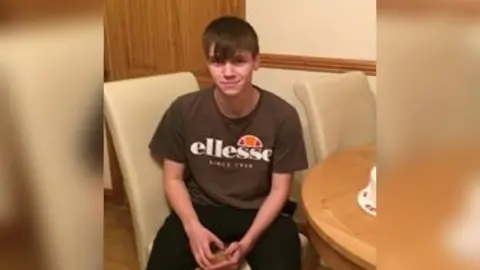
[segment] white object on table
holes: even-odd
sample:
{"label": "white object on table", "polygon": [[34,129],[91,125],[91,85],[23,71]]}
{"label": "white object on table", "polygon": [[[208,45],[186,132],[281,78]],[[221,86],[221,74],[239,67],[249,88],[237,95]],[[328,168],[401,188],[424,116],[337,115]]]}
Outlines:
{"label": "white object on table", "polygon": [[357,200],[360,207],[369,214],[376,216],[377,200],[377,183],[376,170],[376,166],[373,166],[370,173],[370,178],[367,186],[358,193]]}

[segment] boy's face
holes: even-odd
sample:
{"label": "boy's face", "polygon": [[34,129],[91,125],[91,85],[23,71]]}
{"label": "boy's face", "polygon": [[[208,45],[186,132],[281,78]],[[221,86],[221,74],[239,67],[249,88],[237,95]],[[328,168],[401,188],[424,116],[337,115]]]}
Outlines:
{"label": "boy's face", "polygon": [[213,55],[213,45],[210,51],[208,65],[209,72],[217,87],[224,95],[233,97],[238,95],[245,89],[251,85],[253,72],[258,69],[259,65],[258,57],[247,51],[240,51],[236,53],[232,59],[228,59],[224,61],[216,61]]}

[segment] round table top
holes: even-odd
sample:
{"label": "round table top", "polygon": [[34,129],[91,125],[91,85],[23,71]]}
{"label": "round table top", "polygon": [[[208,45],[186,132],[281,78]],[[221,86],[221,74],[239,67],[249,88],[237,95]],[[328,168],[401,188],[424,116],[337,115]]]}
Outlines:
{"label": "round table top", "polygon": [[[302,190],[302,202],[308,220],[319,236],[346,258],[360,266],[369,269],[374,268],[395,270],[412,269],[461,269],[466,270],[480,269],[480,259],[478,245],[475,255],[463,258],[449,239],[456,238],[468,230],[471,235],[466,239],[478,237],[480,200],[480,147],[469,145],[428,151],[422,154],[419,152],[389,165],[378,164],[377,169],[377,185],[378,217],[373,217],[365,213],[357,204],[356,197],[359,191],[368,184],[370,171],[375,161],[376,152],[374,147],[365,146],[342,151],[332,155],[311,169],[305,180]],[[376,244],[379,244],[382,254],[377,262]]]}
{"label": "round table top", "polygon": [[368,269],[375,268],[377,259],[376,246],[377,218],[366,213],[357,203],[357,196],[360,191],[367,186],[370,178],[370,172],[374,164],[375,156],[375,149],[372,145],[339,152],[330,156],[318,164],[309,171],[303,184],[301,192],[301,199],[308,221],[313,228],[328,244],[345,257],[361,267]]}

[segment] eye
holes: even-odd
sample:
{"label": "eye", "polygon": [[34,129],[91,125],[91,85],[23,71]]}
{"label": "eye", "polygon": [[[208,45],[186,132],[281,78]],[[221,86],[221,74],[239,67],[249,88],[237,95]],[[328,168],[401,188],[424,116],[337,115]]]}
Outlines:
{"label": "eye", "polygon": [[216,57],[210,57],[208,60],[209,63],[213,65],[221,65],[225,64],[225,61],[223,61]]}
{"label": "eye", "polygon": [[246,59],[242,57],[236,57],[234,58],[233,58],[231,62],[233,63],[231,64],[237,65],[246,63]]}

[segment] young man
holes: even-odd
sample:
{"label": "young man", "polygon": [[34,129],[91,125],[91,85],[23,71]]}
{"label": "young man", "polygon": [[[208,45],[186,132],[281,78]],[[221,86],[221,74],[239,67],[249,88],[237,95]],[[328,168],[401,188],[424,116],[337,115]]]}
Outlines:
{"label": "young man", "polygon": [[[281,98],[252,84],[252,74],[259,66],[259,49],[257,35],[251,25],[239,18],[226,16],[216,19],[207,26],[203,35],[203,46],[208,62],[208,68],[215,83],[213,88],[193,92],[176,99],[164,116],[150,144],[151,152],[163,160],[164,190],[173,210],[157,234],[148,265],[148,270],[192,270],[198,266],[204,269],[233,269],[245,259],[253,270],[300,270],[300,243],[295,223],[290,216],[281,213],[287,202],[291,188],[293,172],[308,168],[299,116],[295,109]],[[217,250],[223,250],[227,258],[221,263],[215,262],[213,253]]]}

